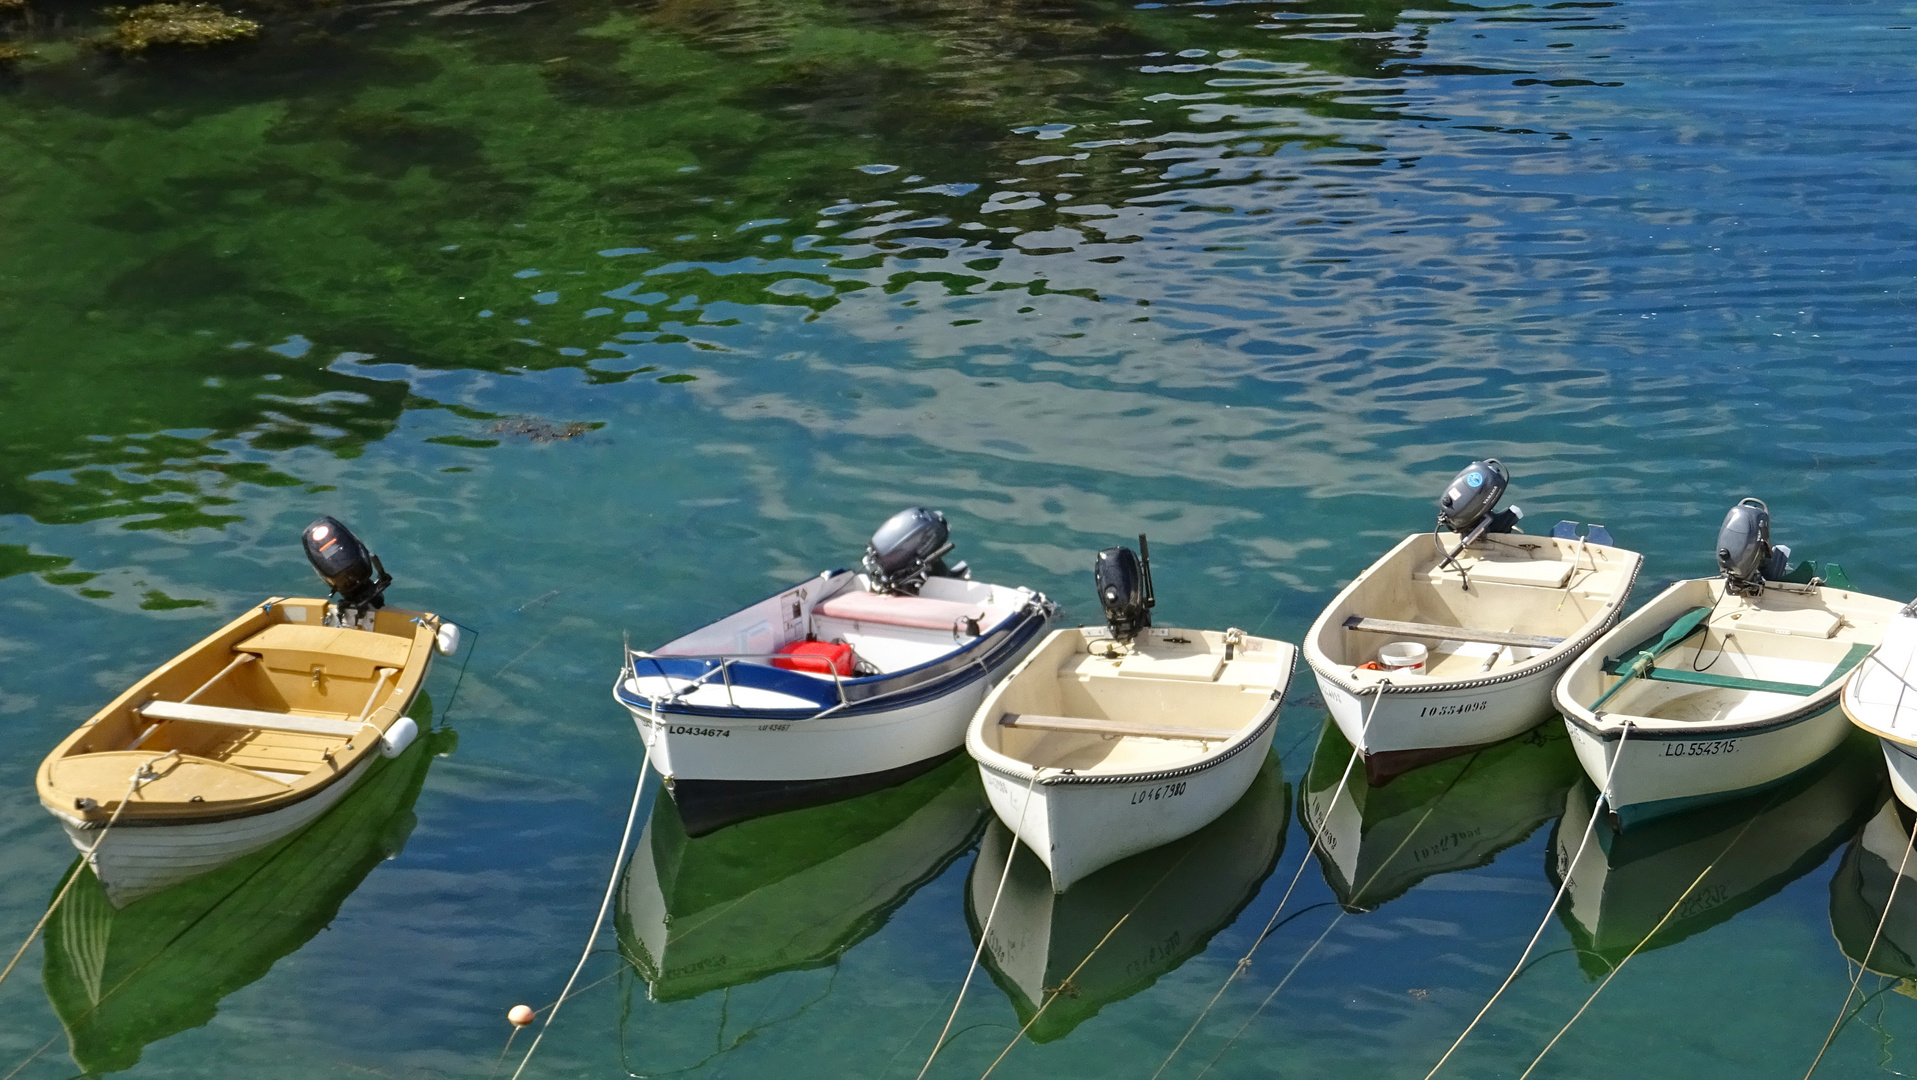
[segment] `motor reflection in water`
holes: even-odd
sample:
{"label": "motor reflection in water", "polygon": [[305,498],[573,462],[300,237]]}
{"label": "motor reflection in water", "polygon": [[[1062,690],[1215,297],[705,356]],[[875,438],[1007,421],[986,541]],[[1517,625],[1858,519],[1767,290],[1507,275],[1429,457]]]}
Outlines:
{"label": "motor reflection in water", "polygon": [[[1269,757],[1244,796],[1217,820],[1187,837],[1118,862],[1077,883],[1064,895],[1055,894],[1047,867],[1022,844],[1017,848],[983,950],[982,963],[1013,1004],[1021,1023],[1032,1023],[1027,1035],[1040,1043],[1061,1038],[1110,1003],[1137,994],[1202,950],[1214,934],[1230,925],[1258,891],[1281,855],[1288,823],[1289,789],[1275,755]],[[1011,832],[995,820],[984,837],[967,886],[967,915],[975,942],[1005,870]]]}
{"label": "motor reflection in water", "polygon": [[1555,719],[1514,738],[1407,772],[1379,787],[1368,786],[1362,765],[1353,765],[1341,793],[1338,789],[1353,750],[1333,723],[1326,724],[1302,786],[1301,811],[1304,826],[1317,835],[1317,852],[1326,880],[1346,912],[1373,912],[1434,874],[1487,865],[1500,851],[1522,841],[1563,809],[1564,796],[1581,774],[1562,722]]}
{"label": "motor reflection in water", "polygon": [[[458,739],[450,729],[428,732],[398,758],[383,762],[335,807],[299,833],[217,870],[114,909],[98,879],[78,860],[70,872],[82,874],[46,926],[43,977],[48,996],[69,1037],[72,1058],[88,1074],[115,1072],[134,1067],[148,1044],[211,1021],[224,997],[253,982],[331,923],[341,906],[373,868],[400,852],[416,821],[412,809],[431,761],[452,751]],[[424,727],[431,706],[411,713]]]}
{"label": "motor reflection in water", "polygon": [[[1641,944],[1645,950],[1666,947],[1723,922],[1766,899],[1823,862],[1881,799],[1885,786],[1875,744],[1853,733],[1835,752],[1778,787],[1732,802],[1704,807],[1619,832],[1602,819],[1571,876],[1559,914],[1576,945],[1580,967],[1589,977],[1602,977]],[[1591,816],[1597,792],[1586,780],[1569,793],[1546,866],[1553,886],[1560,885]]]}
{"label": "motor reflection in water", "polygon": [[853,799],[742,822],[690,839],[670,798],[658,798],[626,872],[615,921],[621,950],[654,1002],[711,1013],[709,1019],[647,1023],[638,1061],[624,1031],[634,1007],[631,985],[625,987],[621,1026],[622,1056],[633,1075],[664,1075],[699,1066],[812,1007],[830,991],[830,976],[807,981],[767,980],[774,974],[832,967],[846,952],[881,928],[918,888],[935,878],[975,842],[988,813],[974,764],[962,755],[907,783]]}

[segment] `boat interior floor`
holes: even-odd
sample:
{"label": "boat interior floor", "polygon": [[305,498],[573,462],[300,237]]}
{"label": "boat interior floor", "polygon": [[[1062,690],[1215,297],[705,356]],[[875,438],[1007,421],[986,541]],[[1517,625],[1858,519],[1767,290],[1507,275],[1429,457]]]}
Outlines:
{"label": "boat interior floor", "polygon": [[[1753,619],[1728,632],[1715,626],[1659,657],[1649,677],[1640,677],[1606,703],[1605,717],[1619,720],[1631,716],[1690,723],[1734,723],[1759,719],[1796,706],[1806,698],[1841,680],[1871,650],[1869,645],[1840,639],[1818,639],[1795,634],[1778,635]],[[1607,672],[1626,658],[1607,658]]]}

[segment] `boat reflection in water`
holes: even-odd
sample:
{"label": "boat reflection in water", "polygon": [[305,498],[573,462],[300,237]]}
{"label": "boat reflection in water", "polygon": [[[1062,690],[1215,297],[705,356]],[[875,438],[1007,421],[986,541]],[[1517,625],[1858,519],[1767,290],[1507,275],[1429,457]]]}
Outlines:
{"label": "boat reflection in water", "polygon": [[[97,877],[79,860],[70,873],[82,874],[46,926],[43,977],[48,996],[69,1036],[72,1059],[89,1075],[133,1068],[148,1044],[211,1021],[224,997],[255,981],[331,923],[343,903],[375,866],[399,853],[416,822],[412,810],[432,758],[452,752],[457,735],[442,729],[424,733],[397,759],[379,761],[350,793],[303,831],[223,867],[114,909]],[[417,703],[412,714],[424,727],[431,708]]]}
{"label": "boat reflection in water", "polygon": [[935,878],[974,843],[988,814],[974,762],[962,755],[904,784],[848,800],[747,820],[695,838],[688,835],[671,798],[658,798],[625,876],[615,920],[621,951],[643,981],[651,1001],[711,1012],[710,1020],[679,1017],[645,1026],[643,1062],[627,1065],[651,1076],[698,1065],[811,1007],[810,990],[778,982],[742,995],[736,989],[779,973],[827,967],[880,928],[918,888]]}
{"label": "boat reflection in water", "polygon": [[[1870,971],[1901,981],[1898,991],[1917,997],[1917,852],[1905,859],[1912,829],[1911,814],[1894,798],[1885,799],[1853,839],[1831,884],[1830,915],[1832,932],[1845,956]],[[1893,906],[1885,918],[1893,886],[1897,889]]]}
{"label": "boat reflection in water", "polygon": [[[1874,745],[1853,734],[1836,751],[1789,781],[1767,792],[1641,824],[1621,833],[1601,819],[1576,868],[1571,868],[1566,900],[1559,910],[1577,948],[1580,967],[1593,978],[1607,973],[1643,941],[1645,950],[1669,946],[1726,920],[1770,897],[1824,861],[1883,797],[1884,781]],[[1569,793],[1548,866],[1553,886],[1560,885],[1589,821],[1597,793],[1587,780]]]}
{"label": "boat reflection in water", "polygon": [[1524,840],[1563,809],[1565,794],[1582,775],[1562,722],[1554,719],[1519,736],[1401,774],[1382,787],[1369,786],[1362,765],[1353,766],[1341,794],[1338,789],[1353,750],[1335,725],[1327,722],[1302,786],[1301,811],[1307,829],[1317,834],[1317,853],[1327,882],[1345,910],[1356,913],[1375,910],[1435,874],[1487,865],[1503,850]]}
{"label": "boat reflection in water", "polygon": [[[1045,1009],[1026,1034],[1037,1043],[1061,1038],[1110,1003],[1140,992],[1196,954],[1254,898],[1280,856],[1288,823],[1289,792],[1275,755],[1269,755],[1244,796],[1211,824],[1181,839],[1117,862],[1079,881],[1066,894],[1055,894],[1047,867],[1025,845],[1018,846],[984,945],[983,964],[1012,1002],[1022,1025]],[[995,820],[983,839],[967,887],[967,914],[975,943],[1004,871],[1013,835]],[[1112,927],[1131,913],[1115,934]]]}

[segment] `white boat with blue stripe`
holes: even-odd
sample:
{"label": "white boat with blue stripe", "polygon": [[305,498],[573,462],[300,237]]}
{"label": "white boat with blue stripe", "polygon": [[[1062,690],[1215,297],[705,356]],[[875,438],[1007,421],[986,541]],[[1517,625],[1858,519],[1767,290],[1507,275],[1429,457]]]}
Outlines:
{"label": "white boat with blue stripe", "polygon": [[846,798],[901,782],[935,767],[963,746],[966,724],[989,690],[1038,643],[1057,609],[1033,590],[972,581],[963,563],[947,568],[942,557],[951,550],[943,516],[916,507],[892,518],[875,536],[862,572],[835,569],[782,590],[767,599],[650,651],[629,650],[613,696],[632,713],[691,836],[701,835],[748,817]]}

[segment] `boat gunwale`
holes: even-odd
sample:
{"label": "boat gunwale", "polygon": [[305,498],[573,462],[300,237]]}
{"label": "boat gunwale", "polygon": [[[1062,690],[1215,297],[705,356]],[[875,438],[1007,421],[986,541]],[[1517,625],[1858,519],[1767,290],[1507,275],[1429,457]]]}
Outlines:
{"label": "boat gunwale", "polygon": [[[235,646],[251,632],[289,620],[273,617],[274,609],[296,604],[325,611],[329,601],[324,598],[275,596],[265,599],[151,670],[74,728],[43,759],[36,771],[36,793],[42,806],[66,828],[82,834],[103,830],[115,814],[105,802],[85,814],[47,802],[48,791],[56,790],[49,776],[54,762],[85,755],[68,751],[100,722],[131,706],[140,696],[152,693],[154,684],[184,660],[213,650],[229,637]],[[362,773],[380,753],[380,738],[373,738],[344,758],[345,765],[313,781],[310,771],[285,790],[228,805],[163,802],[130,804],[112,825],[115,830],[211,825],[269,815],[305,802]],[[411,609],[381,608],[381,613],[410,619],[414,627],[407,663],[386,695],[386,703],[368,711],[365,724],[383,735],[413,707],[433,662],[437,628],[443,621],[434,613]],[[382,726],[372,718],[392,708],[393,717]],[[180,758],[219,762],[215,759],[181,753]],[[393,705],[393,696],[407,690],[402,702]],[[187,807],[203,805],[208,809],[196,813]]]}
{"label": "boat gunwale", "polygon": [[1378,569],[1396,557],[1406,547],[1430,534],[1417,532],[1405,538],[1370,565],[1336,594],[1314,621],[1299,647],[1314,674],[1353,696],[1376,694],[1412,695],[1455,692],[1496,686],[1532,678],[1572,661],[1622,621],[1624,606],[1636,585],[1645,560],[1641,553],[1612,545],[1598,545],[1631,557],[1629,570],[1621,587],[1606,601],[1602,609],[1575,634],[1542,653],[1491,677],[1438,681],[1426,676],[1413,676],[1421,681],[1413,684],[1394,683],[1387,679],[1360,681],[1351,677],[1352,665],[1334,664],[1319,642],[1328,631],[1328,618]]}
{"label": "boat gunwale", "polygon": [[[1042,775],[1050,766],[1033,766],[980,742],[976,750],[972,745],[972,734],[980,728],[990,700],[983,704],[968,725],[966,750],[981,767],[1013,781],[1035,782],[1042,787],[1069,785],[1103,785],[1156,782],[1187,776],[1214,768],[1244,751],[1275,725],[1282,711],[1283,700],[1296,676],[1299,647],[1276,639],[1263,639],[1289,649],[1292,654],[1284,675],[1274,687],[1257,716],[1217,750],[1203,753],[1198,759],[1182,766],[1156,770],[1109,773],[1056,772],[1051,776]],[[1021,665],[1005,677],[999,687],[1008,686],[1024,672],[1025,666],[1044,652],[1045,643],[1041,643]],[[1053,634],[1080,633],[1105,629],[1097,627],[1060,628]],[[1183,628],[1165,628],[1164,632],[1203,633]]]}

